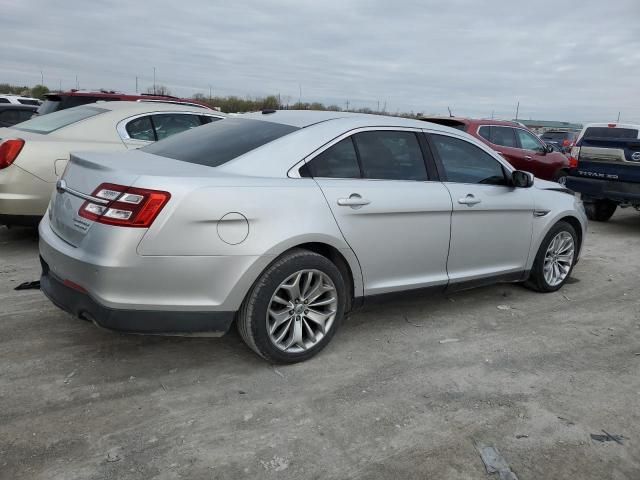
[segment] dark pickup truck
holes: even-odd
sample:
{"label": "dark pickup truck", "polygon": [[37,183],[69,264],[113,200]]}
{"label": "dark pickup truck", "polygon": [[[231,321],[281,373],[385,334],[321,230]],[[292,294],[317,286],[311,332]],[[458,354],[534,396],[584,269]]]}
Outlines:
{"label": "dark pickup truck", "polygon": [[569,163],[570,168],[565,187],[581,194],[587,215],[590,220],[601,221],[609,220],[618,206],[633,206],[640,211],[640,125],[614,124],[589,124],[584,128],[571,152]]}

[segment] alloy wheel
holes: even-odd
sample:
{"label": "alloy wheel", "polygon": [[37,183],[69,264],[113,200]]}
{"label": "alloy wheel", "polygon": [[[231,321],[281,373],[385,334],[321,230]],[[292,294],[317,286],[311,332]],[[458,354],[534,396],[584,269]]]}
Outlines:
{"label": "alloy wheel", "polygon": [[569,273],[573,263],[575,249],[574,240],[571,234],[565,231],[562,231],[553,237],[545,253],[543,271],[544,277],[547,284],[553,287],[558,285],[563,282]]}
{"label": "alloy wheel", "polygon": [[270,300],[266,316],[267,330],[269,338],[275,347],[282,351],[289,353],[298,353],[308,350],[320,342],[332,327],[338,308],[338,296],[336,288],[331,278],[320,270],[312,269],[305,269],[292,274],[279,285]]}

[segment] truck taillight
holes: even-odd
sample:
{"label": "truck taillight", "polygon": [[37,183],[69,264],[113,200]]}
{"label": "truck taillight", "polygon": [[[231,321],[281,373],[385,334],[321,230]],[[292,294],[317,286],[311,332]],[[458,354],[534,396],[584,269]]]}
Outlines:
{"label": "truck taillight", "polygon": [[0,143],[0,169],[8,168],[15,160],[24,146],[25,142],[23,139],[18,138],[16,139],[9,139],[4,141]]}
{"label": "truck taillight", "polygon": [[568,161],[569,165],[569,168],[577,168],[579,160],[580,148],[579,146],[575,146],[573,147],[572,147]]}
{"label": "truck taillight", "polygon": [[109,202],[104,204],[85,200],[78,213],[80,216],[96,222],[110,225],[142,228],[146,228],[150,226],[171,197],[169,192],[137,188],[107,183],[102,183],[91,195]]}
{"label": "truck taillight", "polygon": [[571,143],[569,139],[564,139],[562,143],[562,146],[564,147],[568,147],[572,144]]}

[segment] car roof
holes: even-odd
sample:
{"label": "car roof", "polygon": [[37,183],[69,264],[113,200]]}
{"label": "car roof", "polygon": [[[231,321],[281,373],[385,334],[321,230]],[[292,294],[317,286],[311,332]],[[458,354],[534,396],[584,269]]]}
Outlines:
{"label": "car roof", "polygon": [[[336,120],[341,120],[353,123],[354,127],[361,126],[389,126],[422,128],[426,128],[423,122],[410,118],[350,112],[330,111],[300,110],[266,110],[263,112],[255,112],[237,115],[236,118],[244,118],[284,124],[299,128],[305,128],[319,123]],[[442,128],[441,124],[436,127]]]}
{"label": "car roof", "polygon": [[227,115],[221,112],[193,105],[185,105],[180,103],[156,101],[101,101],[93,103],[81,105],[73,108],[91,107],[95,107],[115,112],[131,114],[159,111],[177,111],[200,112],[204,115],[214,115],[222,117]]}

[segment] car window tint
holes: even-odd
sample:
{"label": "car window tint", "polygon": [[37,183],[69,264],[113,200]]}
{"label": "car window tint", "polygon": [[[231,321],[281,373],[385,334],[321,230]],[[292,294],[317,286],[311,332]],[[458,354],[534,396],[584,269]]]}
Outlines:
{"label": "car window tint", "polygon": [[471,143],[461,139],[442,135],[430,135],[445,172],[446,180],[450,182],[482,184],[505,185],[506,181],[502,165],[490,155]]}
{"label": "car window tint", "polygon": [[515,129],[519,138],[522,149],[530,150],[534,151],[542,149],[542,145],[534,135],[524,130],[520,129]]}
{"label": "car window tint", "polygon": [[300,129],[289,125],[266,121],[241,118],[227,118],[223,121],[216,122],[193,129],[157,142],[143,148],[142,151],[190,163],[216,167],[259,147]]}
{"label": "car window tint", "polygon": [[18,99],[18,102],[22,104],[29,105],[34,105],[36,106],[40,104],[37,100],[25,99]]}
{"label": "car window tint", "polygon": [[108,111],[109,110],[95,107],[81,106],[74,108],[58,111],[44,115],[40,115],[20,124],[21,125],[14,127],[19,130],[47,134],[59,129]]}
{"label": "car window tint", "polygon": [[201,124],[199,117],[200,116],[188,114],[157,114],[152,116],[153,122],[158,141],[178,133],[200,126]]}
{"label": "car window tint", "polygon": [[347,137],[326,150],[311,160],[307,165],[308,168],[303,168],[300,172],[301,176],[307,176],[333,178],[360,178],[360,171],[352,137]]}
{"label": "car window tint", "polygon": [[133,139],[145,141],[155,141],[155,138],[153,126],[149,115],[132,120],[126,126],[126,130],[130,138]]}
{"label": "car window tint", "polygon": [[0,122],[6,125],[13,125],[19,122],[19,111],[13,110],[5,110],[0,112]]}
{"label": "car window tint", "polygon": [[586,139],[598,138],[605,139],[637,139],[639,134],[637,129],[623,128],[595,127],[588,127],[585,132],[584,137]]}
{"label": "car window tint", "polygon": [[34,116],[35,111],[31,110],[19,110],[18,113],[18,122],[22,122],[28,120]]}
{"label": "car window tint", "polygon": [[9,99],[5,98],[0,98],[0,103],[11,103]]}
{"label": "car window tint", "polygon": [[363,177],[371,179],[404,180],[427,180],[427,172],[423,156],[415,133],[400,131],[370,131],[356,134],[354,138],[359,154]]}
{"label": "car window tint", "polygon": [[479,135],[495,145],[517,148],[518,146],[513,128],[502,126],[481,126],[478,131]]}

